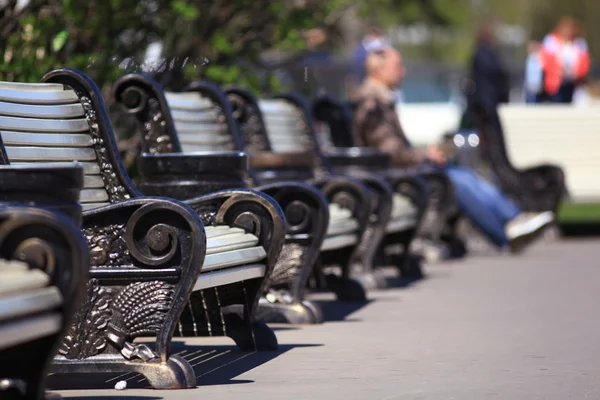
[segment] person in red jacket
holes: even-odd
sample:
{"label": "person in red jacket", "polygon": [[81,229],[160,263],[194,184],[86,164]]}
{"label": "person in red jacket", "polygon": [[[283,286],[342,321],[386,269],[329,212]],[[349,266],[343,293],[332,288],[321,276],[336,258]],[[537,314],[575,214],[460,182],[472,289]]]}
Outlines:
{"label": "person in red jacket", "polygon": [[544,77],[543,87],[547,100],[557,103],[571,103],[575,89],[584,82],[590,68],[590,58],[586,42],[581,36],[581,30],[576,20],[570,17],[563,17],[557,24],[553,32],[547,35],[544,39],[540,53],[541,60]]}

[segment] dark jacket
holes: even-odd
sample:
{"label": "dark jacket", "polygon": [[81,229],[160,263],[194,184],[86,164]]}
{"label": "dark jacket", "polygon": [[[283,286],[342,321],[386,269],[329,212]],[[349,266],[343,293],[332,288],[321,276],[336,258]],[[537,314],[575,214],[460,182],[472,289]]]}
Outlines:
{"label": "dark jacket", "polygon": [[510,89],[509,73],[504,66],[495,46],[484,41],[480,41],[477,46],[473,56],[471,68],[471,77],[475,84],[473,92],[469,94],[469,103],[481,103],[487,107],[496,108],[498,104],[508,102]]}
{"label": "dark jacket", "polygon": [[354,143],[360,147],[371,147],[376,148],[391,155],[393,165],[400,167],[416,166],[425,160],[425,155],[412,147],[405,135],[398,118],[394,97],[388,88],[371,79],[367,78],[356,94],[353,100],[353,129]]}

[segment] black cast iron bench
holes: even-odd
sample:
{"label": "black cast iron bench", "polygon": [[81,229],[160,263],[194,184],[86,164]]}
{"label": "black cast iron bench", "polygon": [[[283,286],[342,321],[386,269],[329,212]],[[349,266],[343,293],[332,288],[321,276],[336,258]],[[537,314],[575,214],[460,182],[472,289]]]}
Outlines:
{"label": "black cast iron bench", "polygon": [[[48,73],[41,84],[0,83],[0,135],[4,143],[3,150],[11,164],[35,165],[79,161],[84,169],[84,188],[79,199],[83,208],[83,230],[91,250],[90,271],[86,298],[80,308],[73,325],[54,362],[53,372],[112,372],[133,371],[143,374],[155,388],[195,387],[194,373],[186,360],[170,354],[171,336],[230,336],[242,350],[272,350],[277,348],[277,338],[267,326],[253,319],[262,288],[280,252],[284,234],[284,220],[281,209],[269,196],[248,190],[221,191],[190,200],[185,204],[166,199],[144,197],[134,187],[123,167],[105,106],[99,91],[93,81],[79,71],[63,69]],[[155,348],[133,343],[134,337],[156,336]]]}
{"label": "black cast iron bench", "polygon": [[[238,120],[242,127],[242,131],[248,142],[255,143],[261,138],[266,144],[266,149],[281,160],[292,154],[314,154],[314,161],[312,167],[313,173],[338,174],[355,177],[368,185],[376,197],[370,217],[369,227],[361,241],[361,263],[372,275],[373,267],[376,263],[396,265],[404,276],[421,276],[421,269],[418,260],[410,256],[409,246],[420,223],[423,213],[426,200],[425,188],[422,182],[410,175],[399,176],[390,184],[379,175],[371,172],[388,168],[390,160],[389,156],[366,149],[341,150],[330,154],[325,153],[316,137],[312,116],[307,103],[297,94],[283,94],[267,99],[257,99],[249,91],[239,88],[230,88],[227,92],[231,102],[235,104]],[[284,163],[279,162],[263,168],[261,173],[267,175],[287,171]],[[390,244],[394,245],[392,257],[382,260],[383,248]],[[258,151],[258,146],[250,147],[251,154]],[[375,282],[375,286],[384,286],[385,282]]]}
{"label": "black cast iron bench", "polygon": [[[315,182],[319,188],[304,183],[285,181],[263,183],[252,168],[238,169],[225,166],[226,160],[235,156],[245,147],[242,141],[228,101],[220,88],[206,82],[196,83],[194,92],[186,93],[165,92],[152,78],[134,74],[121,78],[113,88],[114,97],[127,112],[135,115],[141,127],[143,138],[142,155],[139,160],[140,188],[150,194],[176,193],[184,197],[195,193],[180,190],[182,181],[187,185],[208,175],[219,175],[224,185],[232,185],[224,177],[233,177],[239,182],[242,174],[248,185],[272,195],[280,204],[286,215],[287,233],[283,251],[261,304],[263,319],[274,320],[281,316],[289,322],[300,323],[322,322],[322,315],[317,306],[303,299],[304,289],[314,264],[320,253],[348,253],[347,249],[356,245],[361,226],[360,204],[365,202],[362,184],[341,179],[325,179]],[[194,159],[205,160],[202,165],[188,165],[188,169],[174,166],[176,160]],[[337,201],[345,197],[354,204],[354,210],[343,210]],[[155,165],[167,161],[170,168],[158,171]],[[332,209],[340,212],[330,219]],[[325,198],[331,202],[329,209]]]}
{"label": "black cast iron bench", "polygon": [[[389,166],[383,169],[373,165],[371,169],[386,177],[393,185],[398,177],[412,176],[425,182],[427,189],[427,203],[422,223],[416,236],[436,244],[443,240],[450,249],[451,255],[456,256],[465,255],[465,245],[456,232],[456,223],[458,219],[458,213],[454,199],[453,186],[446,175],[427,167],[420,167],[416,169],[396,168]],[[339,152],[351,152],[356,149],[352,132],[352,105],[342,103],[328,96],[321,96],[312,103],[312,113],[318,128],[317,137],[326,154],[334,155]],[[342,164],[341,168],[349,167]]]}
{"label": "black cast iron bench", "polygon": [[[62,338],[72,321],[76,311],[76,305],[81,300],[88,273],[88,250],[80,230],[65,214],[23,205],[19,201],[19,194],[25,187],[36,183],[34,170],[26,170],[27,175],[13,173],[12,169],[0,166],[0,398],[38,400],[44,398],[44,389],[50,363]],[[71,192],[77,194],[82,184],[82,170],[77,170],[79,177]],[[76,216],[78,210],[72,210],[72,214]]]}

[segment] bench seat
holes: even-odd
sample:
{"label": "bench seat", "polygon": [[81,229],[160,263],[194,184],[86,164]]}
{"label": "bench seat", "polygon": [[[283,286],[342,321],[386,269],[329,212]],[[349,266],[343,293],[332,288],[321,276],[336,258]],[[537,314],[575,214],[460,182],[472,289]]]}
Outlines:
{"label": "bench seat", "polygon": [[394,193],[392,197],[392,208],[390,220],[386,226],[386,233],[392,233],[406,230],[407,229],[415,227],[418,222],[418,211],[416,207],[408,198],[397,193]]}
{"label": "bench seat", "polygon": [[43,337],[57,333],[62,327],[62,317],[57,310],[63,301],[59,290],[55,287],[50,286],[50,280],[48,275],[41,271],[31,269],[24,263],[12,261],[0,260],[0,350],[31,341]]}
{"label": "bench seat", "polygon": [[337,203],[333,203],[329,205],[330,218],[324,241],[321,247],[321,250],[328,250],[350,246],[356,244],[358,240],[358,236],[356,234],[359,228],[359,224],[357,220],[353,218],[350,210],[342,208]]}

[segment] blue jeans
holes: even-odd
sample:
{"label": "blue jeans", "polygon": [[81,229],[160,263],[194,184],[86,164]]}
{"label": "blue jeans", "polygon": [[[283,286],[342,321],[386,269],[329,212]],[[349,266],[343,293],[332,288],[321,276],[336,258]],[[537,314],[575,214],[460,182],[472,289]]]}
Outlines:
{"label": "blue jeans", "polygon": [[499,247],[505,247],[508,243],[504,228],[506,224],[520,213],[521,209],[511,200],[506,197],[494,186],[468,168],[454,165],[446,165],[443,169],[454,185],[456,201],[460,211],[484,234],[495,244]]}

